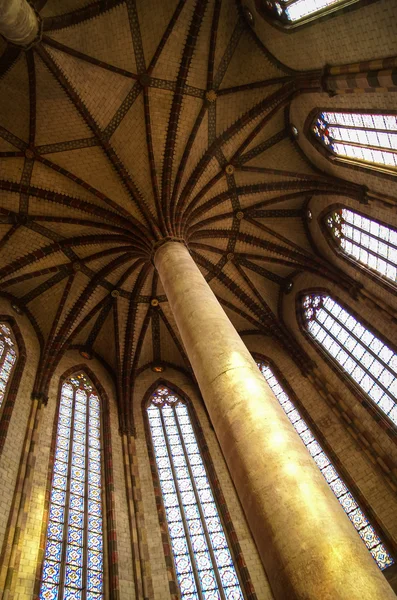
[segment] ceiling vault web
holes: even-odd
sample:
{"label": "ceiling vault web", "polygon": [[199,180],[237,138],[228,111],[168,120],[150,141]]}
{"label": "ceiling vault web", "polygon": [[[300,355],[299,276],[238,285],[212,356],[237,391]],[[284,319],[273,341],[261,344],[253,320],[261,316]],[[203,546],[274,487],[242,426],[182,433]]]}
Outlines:
{"label": "ceiling vault web", "polygon": [[[174,0],[153,11],[153,1],[117,0],[74,2],[76,8],[65,15],[55,1],[40,2],[44,31],[41,41],[25,52],[7,45],[0,58],[0,94],[7,90],[11,103],[20,100],[20,124],[11,106],[0,117],[0,292],[28,315],[41,341],[40,369],[35,391],[46,396],[53,371],[67,348],[76,348],[102,361],[117,384],[121,428],[132,428],[131,395],[135,379],[146,367],[168,365],[194,377],[160,282],[151,262],[154,247],[170,236],[183,240],[238,331],[275,336],[289,351],[304,371],[308,361],[280,318],[278,304],[294,274],[302,272],[323,274],[354,292],[358,285],[314,253],[304,227],[306,199],[329,194],[361,200],[363,187],[319,172],[299,156],[284,113],[298,93],[319,88],[319,72],[297,72],[283,65],[253,34],[238,3],[230,0]],[[252,56],[252,63],[241,64],[240,57]]]}

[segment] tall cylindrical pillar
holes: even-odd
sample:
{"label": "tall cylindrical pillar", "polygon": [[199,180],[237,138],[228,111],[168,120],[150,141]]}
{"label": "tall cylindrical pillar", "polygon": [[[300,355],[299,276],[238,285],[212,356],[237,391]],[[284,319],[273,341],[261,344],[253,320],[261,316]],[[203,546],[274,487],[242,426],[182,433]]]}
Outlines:
{"label": "tall cylindrical pillar", "polygon": [[26,0],[0,0],[0,34],[13,43],[18,45],[25,46],[29,45],[36,37],[39,31],[39,23],[36,13]]}
{"label": "tall cylindrical pillar", "polygon": [[184,345],[198,382],[215,430],[276,598],[280,600],[292,599],[385,600],[395,598],[394,594],[325,481],[264,379],[247,349],[225,313],[184,245],[177,242],[167,242],[157,250],[154,260]]}

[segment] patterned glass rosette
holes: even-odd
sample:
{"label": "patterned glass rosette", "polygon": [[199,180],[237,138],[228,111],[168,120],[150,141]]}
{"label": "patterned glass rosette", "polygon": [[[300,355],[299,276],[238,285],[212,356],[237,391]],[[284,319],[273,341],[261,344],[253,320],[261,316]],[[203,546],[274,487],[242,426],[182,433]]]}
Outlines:
{"label": "patterned glass rosette", "polygon": [[327,216],[326,223],[334,239],[343,252],[357,261],[373,270],[393,283],[397,283],[397,231],[357,213],[347,209],[340,209],[333,212]]}

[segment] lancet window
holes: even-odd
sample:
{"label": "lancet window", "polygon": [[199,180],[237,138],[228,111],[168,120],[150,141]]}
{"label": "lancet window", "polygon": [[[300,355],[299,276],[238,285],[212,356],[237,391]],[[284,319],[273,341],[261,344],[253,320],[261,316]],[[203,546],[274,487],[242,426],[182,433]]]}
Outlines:
{"label": "lancet window", "polygon": [[329,458],[294,404],[293,399],[287,393],[276,377],[271,367],[263,362],[259,362],[258,366],[276,397],[325,479],[327,483],[343,508],[369,551],[381,570],[385,569],[394,563],[393,559],[386,549],[376,532],[346,484],[340,476]]}
{"label": "lancet window", "polygon": [[326,13],[338,10],[344,6],[352,3],[345,0],[266,0],[266,6],[280,22],[286,25],[295,23],[298,24],[310,20],[315,19]]}
{"label": "lancet window", "polygon": [[47,535],[41,581],[40,598],[44,600],[101,600],[103,596],[103,548],[101,434],[101,411],[99,398],[91,383],[84,373],[78,373],[65,381],[61,389],[57,427]]}
{"label": "lancet window", "polygon": [[16,363],[17,357],[16,345],[13,334],[9,326],[4,323],[0,323],[0,415],[2,409],[7,391],[10,383],[13,370]]}
{"label": "lancet window", "polygon": [[397,115],[387,114],[376,114],[356,112],[324,112],[319,113],[312,126],[312,131],[315,137],[332,156],[348,162],[371,166],[397,173]]}
{"label": "lancet window", "polygon": [[326,294],[314,293],[303,297],[303,317],[306,329],[313,338],[340,367],[346,372],[359,387],[381,410],[397,426],[397,354],[390,348],[347,310]]}
{"label": "lancet window", "polygon": [[176,575],[182,600],[198,599],[203,600],[243,600],[243,594],[224,530],[192,423],[189,410],[185,402],[165,386],[159,386],[151,397],[147,408],[147,412],[164,507],[170,536]]}
{"label": "lancet window", "polygon": [[397,231],[387,226],[349,209],[342,208],[332,211],[326,218],[326,225],[338,249],[361,264],[382,276],[394,284],[397,282]]}

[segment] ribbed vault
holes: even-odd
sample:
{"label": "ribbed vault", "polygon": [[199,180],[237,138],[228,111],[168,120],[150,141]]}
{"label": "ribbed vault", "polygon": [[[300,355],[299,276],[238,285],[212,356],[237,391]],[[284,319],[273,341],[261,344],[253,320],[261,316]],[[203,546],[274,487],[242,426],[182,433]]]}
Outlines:
{"label": "ribbed vault", "polygon": [[305,207],[308,199],[330,193],[357,198],[363,191],[355,184],[321,174],[300,154],[291,134],[288,113],[289,104],[302,89],[305,74],[295,72],[278,62],[254,36],[236,0],[122,0],[69,0],[61,3],[54,0],[39,3],[44,29],[42,41],[26,53],[5,44],[0,62],[0,290],[32,320],[41,342],[41,366],[35,392],[46,395],[50,376],[65,350],[74,346],[102,360],[114,375],[123,426],[131,423],[131,393],[136,375],[154,364],[167,364],[187,372],[190,368],[165,296],[151,261],[154,247],[169,237],[185,242],[239,333],[272,333],[304,368],[305,358],[286,329],[278,310],[280,299],[295,274],[304,271],[321,274],[350,288],[355,284],[315,253],[305,226]]}

